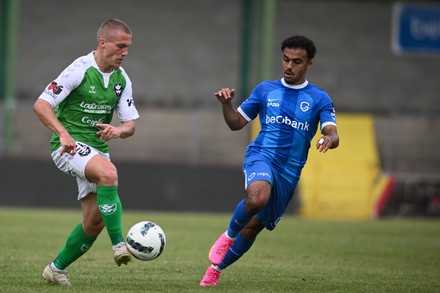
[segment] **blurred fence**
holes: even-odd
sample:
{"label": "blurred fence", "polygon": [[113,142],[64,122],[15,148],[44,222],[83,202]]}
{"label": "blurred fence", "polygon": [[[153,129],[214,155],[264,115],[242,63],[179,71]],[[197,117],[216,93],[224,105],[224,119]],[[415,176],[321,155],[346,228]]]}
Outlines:
{"label": "blurred fence", "polygon": [[395,182],[388,201],[380,215],[385,216],[403,215],[408,216],[440,216],[440,153],[439,149],[440,141],[440,116],[435,111],[430,113],[393,113],[376,117],[376,131],[378,146],[380,153],[382,170],[391,176]]}
{"label": "blurred fence", "polygon": [[[201,184],[199,174],[214,174],[203,179],[213,181],[203,183],[223,186],[219,194],[243,196],[241,168],[242,157],[250,138],[250,129],[237,132],[230,131],[225,124],[219,108],[149,108],[140,107],[141,117],[137,123],[136,135],[126,140],[116,140],[111,143],[112,158],[116,161],[143,165],[145,169],[137,174],[129,172],[137,181],[142,180],[143,184],[129,183],[133,187],[137,186],[140,191],[146,186],[151,185],[149,173],[164,172],[158,176],[163,179],[160,183],[162,187],[155,187],[158,193],[165,185],[178,186],[184,198],[185,190],[198,190],[199,195],[191,194],[203,201],[206,194],[196,187]],[[403,215],[438,215],[438,205],[440,194],[440,154],[437,149],[440,144],[440,118],[433,115],[401,114],[394,113],[389,115],[374,115],[374,141],[378,156],[377,168],[395,179],[395,185],[381,216]],[[14,111],[14,150],[11,157],[20,159],[22,168],[26,166],[26,161],[31,167],[35,161],[44,161],[50,163],[48,142],[51,134],[38,120],[33,113],[31,104],[19,104]],[[354,129],[357,138],[345,136],[344,125],[340,125],[341,131],[341,140],[340,155],[347,162],[355,156],[364,156],[354,149],[348,153],[343,151],[350,143],[349,139],[356,139],[359,145],[363,145],[366,133],[359,129]],[[21,187],[14,190],[22,192],[22,188],[28,188],[27,195],[42,191],[20,183],[28,176],[44,178],[45,174],[36,171],[31,174],[24,172],[19,176],[12,176],[8,182],[3,182],[2,197],[12,194],[3,194],[6,189],[11,193],[15,188],[4,188],[9,184]],[[337,184],[345,188],[349,195],[355,180],[371,180],[353,171],[347,179]],[[178,167],[185,175],[168,176],[173,165],[198,168],[194,178],[185,176],[192,174],[183,168]],[[4,168],[2,172],[8,172],[8,167],[4,165],[7,158],[0,156],[0,164]],[[232,172],[238,178],[234,178],[235,184],[229,184]],[[323,185],[316,192],[324,192],[327,186]],[[185,183],[175,178],[188,178]],[[339,123],[351,123],[342,118]],[[158,168],[161,164],[171,168]],[[211,173],[217,168],[220,173]],[[127,166],[123,172],[132,169]],[[372,207],[362,207],[364,211]],[[327,157],[323,156],[324,164]],[[348,166],[352,171],[354,166]],[[150,169],[150,165],[157,166]],[[328,176],[333,176],[331,171]]]}
{"label": "blurred fence", "polygon": [[[45,86],[75,58],[94,49],[97,28],[107,17],[118,17],[128,22],[134,32],[134,42],[124,66],[133,81],[135,98],[141,113],[135,137],[125,140],[117,140],[111,144],[112,158],[118,161],[147,164],[178,164],[196,167],[205,166],[230,166],[240,171],[241,160],[250,136],[249,131],[232,132],[227,129],[217,103],[212,95],[213,91],[224,86],[238,88],[244,54],[253,54],[253,48],[243,54],[242,17],[242,2],[234,0],[146,1],[127,0],[121,7],[117,1],[85,1],[65,2],[63,7],[70,14],[53,14],[53,8],[60,4],[54,0],[21,0],[17,52],[16,103],[6,107],[0,99],[0,113],[12,113],[13,136],[11,157],[28,161],[49,160],[49,131],[42,126],[32,111],[32,105]],[[278,0],[276,4],[274,31],[273,78],[279,78],[279,42],[292,34],[303,34],[313,39],[318,47],[318,53],[308,76],[311,82],[327,90],[333,98],[337,112],[368,113],[374,116],[374,126],[381,170],[396,178],[395,192],[389,198],[396,204],[385,207],[386,215],[408,214],[421,208],[407,208],[420,198],[430,198],[427,210],[435,211],[440,170],[440,131],[437,75],[440,62],[438,55],[395,55],[391,49],[392,11],[394,1],[295,1]],[[3,134],[0,138],[0,165],[5,166],[4,149]],[[252,59],[249,70],[250,77],[259,65],[259,60]],[[20,184],[24,177],[17,176],[1,184]],[[0,120],[0,134],[4,133],[4,120]],[[225,181],[225,193],[234,191]],[[165,178],[169,169],[159,169]],[[248,86],[253,87],[259,80],[251,80]],[[189,180],[188,184],[198,184],[196,180]],[[41,172],[31,176],[45,176]],[[36,192],[29,186],[29,192]],[[199,15],[205,16],[202,22]]]}

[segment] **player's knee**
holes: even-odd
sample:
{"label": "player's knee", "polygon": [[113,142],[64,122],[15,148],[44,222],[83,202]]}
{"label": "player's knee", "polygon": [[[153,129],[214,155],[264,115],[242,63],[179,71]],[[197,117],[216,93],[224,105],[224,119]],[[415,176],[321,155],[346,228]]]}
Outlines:
{"label": "player's knee", "polygon": [[254,194],[248,196],[245,203],[245,207],[246,211],[252,214],[254,214],[261,210],[263,208],[264,208],[268,201],[269,198],[270,197],[264,194]]}
{"label": "player's knee", "polygon": [[118,180],[118,176],[117,171],[115,167],[111,168],[105,168],[102,172],[101,176],[100,177],[100,184],[108,186],[117,185]]}
{"label": "player's knee", "polygon": [[85,222],[83,223],[83,227],[84,233],[91,237],[97,237],[105,227],[104,223],[101,219],[101,221],[91,222]]}

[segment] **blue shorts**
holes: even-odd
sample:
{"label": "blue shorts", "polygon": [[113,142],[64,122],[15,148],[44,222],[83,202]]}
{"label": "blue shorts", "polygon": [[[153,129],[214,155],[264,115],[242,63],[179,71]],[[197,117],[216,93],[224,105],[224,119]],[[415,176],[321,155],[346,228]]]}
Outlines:
{"label": "blue shorts", "polygon": [[246,156],[243,165],[243,170],[245,178],[245,190],[252,182],[264,180],[269,182],[271,186],[271,193],[269,201],[265,207],[258,212],[259,219],[265,228],[269,230],[273,230],[281,219],[284,214],[293,195],[298,182],[297,178],[289,181],[279,175],[277,171],[267,159],[259,155],[249,155],[251,156]]}

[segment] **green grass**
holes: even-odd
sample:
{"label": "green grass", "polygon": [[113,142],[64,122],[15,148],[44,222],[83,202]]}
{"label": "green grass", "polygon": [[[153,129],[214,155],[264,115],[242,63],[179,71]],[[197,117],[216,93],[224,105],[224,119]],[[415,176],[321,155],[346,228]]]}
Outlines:
{"label": "green grass", "polygon": [[141,220],[151,220],[156,222],[166,231],[167,245],[163,254],[156,260],[149,262],[134,261],[127,266],[118,267],[114,264],[108,236],[103,232],[89,252],[68,268],[73,287],[67,288],[50,285],[41,277],[42,270],[64,244],[66,237],[81,218],[80,210],[0,208],[0,292],[107,292],[309,292],[440,292],[440,219],[400,219],[369,221],[364,222],[307,220],[296,217],[285,217],[274,232],[263,231],[251,250],[236,263],[223,272],[218,286],[213,288],[200,288],[198,284],[208,264],[207,253],[214,240],[224,231],[229,220],[229,215],[217,214],[124,211],[124,232],[128,231],[129,226]]}

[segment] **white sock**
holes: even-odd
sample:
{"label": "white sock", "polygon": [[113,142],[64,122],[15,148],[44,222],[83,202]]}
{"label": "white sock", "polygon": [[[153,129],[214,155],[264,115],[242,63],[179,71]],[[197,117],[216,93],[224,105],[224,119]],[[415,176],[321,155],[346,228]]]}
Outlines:
{"label": "white sock", "polygon": [[50,265],[49,265],[52,270],[56,272],[65,272],[62,270],[57,268],[53,262],[51,262]]}
{"label": "white sock", "polygon": [[210,266],[219,272],[222,272],[222,268],[221,270],[217,265],[212,265]]}
{"label": "white sock", "polygon": [[111,247],[113,247],[113,251],[114,250],[119,247],[126,244],[124,243],[126,242],[121,242],[117,244]]}
{"label": "white sock", "polygon": [[236,239],[236,237],[234,238],[230,236],[229,237],[228,230],[226,230],[225,234],[227,238],[229,238],[231,240],[235,241]]}

